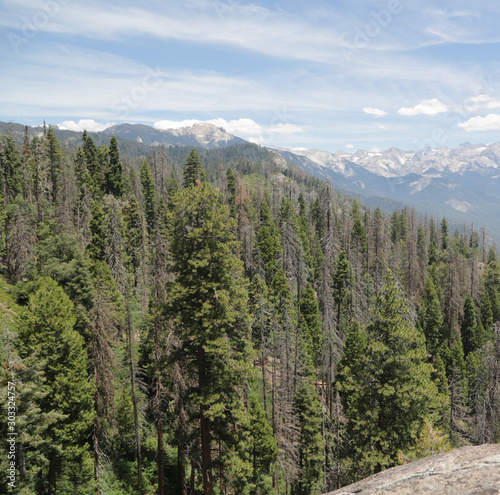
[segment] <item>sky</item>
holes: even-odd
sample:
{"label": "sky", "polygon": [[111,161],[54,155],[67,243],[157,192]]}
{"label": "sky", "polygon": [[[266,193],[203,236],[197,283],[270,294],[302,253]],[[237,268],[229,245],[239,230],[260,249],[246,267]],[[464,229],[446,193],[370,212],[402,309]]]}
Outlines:
{"label": "sky", "polygon": [[210,0],[159,1],[0,0],[0,120],[31,125],[54,124],[70,129],[100,130],[123,122],[148,124],[161,129],[184,127],[197,122],[211,122],[240,137],[259,144],[332,151],[384,150],[394,146],[406,150],[446,146],[450,148],[464,142],[488,144],[500,140],[500,3],[495,0],[462,1],[424,0],[332,0],[286,1]]}

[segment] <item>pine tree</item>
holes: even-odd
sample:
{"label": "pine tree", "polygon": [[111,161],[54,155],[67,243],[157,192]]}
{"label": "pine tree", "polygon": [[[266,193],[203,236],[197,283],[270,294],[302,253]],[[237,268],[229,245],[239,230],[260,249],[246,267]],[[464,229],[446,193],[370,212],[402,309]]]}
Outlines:
{"label": "pine tree", "polygon": [[124,191],[123,176],[123,168],[120,159],[120,155],[118,147],[118,143],[116,137],[112,136],[110,141],[109,152],[109,165],[106,174],[106,187],[107,193],[111,194],[118,198],[122,196]]}
{"label": "pine tree", "polygon": [[[424,418],[437,419],[445,402],[432,378],[433,368],[428,364],[423,335],[416,330],[409,316],[408,304],[401,291],[397,287],[389,269],[384,279],[385,284],[378,295],[374,313],[374,321],[368,328],[369,341],[366,345],[365,356],[355,359],[356,370],[361,370],[361,376],[344,371],[339,383],[342,398],[349,423],[348,431],[353,433],[355,451],[353,455],[354,467],[363,473],[376,472],[396,464],[398,459],[398,450],[406,451],[412,448],[424,423]],[[358,387],[356,395],[357,399],[353,401],[344,387],[345,383],[351,384],[350,389]]]}
{"label": "pine tree", "polygon": [[322,436],[322,407],[317,393],[314,389],[313,385],[303,380],[296,391],[294,398],[294,407],[298,420],[300,430],[299,445],[299,458],[300,472],[292,490],[292,495],[317,495],[322,492],[323,484],[324,442]]}
{"label": "pine tree", "polygon": [[261,201],[260,210],[260,226],[257,232],[255,242],[255,254],[257,267],[261,267],[260,272],[268,284],[270,284],[279,266],[279,259],[282,252],[281,239],[280,234],[271,216],[270,210],[266,200]]}
{"label": "pine tree", "polygon": [[44,387],[48,393],[35,401],[34,406],[39,407],[41,412],[52,417],[52,421],[44,433],[44,437],[38,440],[36,448],[40,454],[37,463],[31,467],[37,470],[40,481],[45,479],[50,493],[62,492],[74,493],[75,487],[83,483],[88,483],[93,474],[88,469],[89,452],[86,444],[93,418],[94,381],[88,378],[87,367],[87,354],[83,347],[83,339],[73,328],[76,320],[73,314],[73,304],[55,281],[48,277],[37,282],[38,289],[32,295],[20,321],[18,339],[18,347],[21,358],[26,358],[35,354],[45,380]]}
{"label": "pine tree", "polygon": [[253,470],[252,483],[255,488],[253,493],[264,495],[270,491],[269,482],[272,467],[275,462],[279,452],[276,441],[273,436],[273,431],[266,418],[265,412],[260,404],[256,399],[252,398],[250,405],[251,419],[250,426],[251,440],[252,444]]}
{"label": "pine tree", "polygon": [[49,164],[50,176],[52,187],[52,199],[57,199],[60,175],[61,175],[63,154],[61,147],[56,134],[53,128],[50,125],[45,136],[45,142],[46,152]]}
{"label": "pine tree", "polygon": [[461,326],[461,334],[464,353],[464,357],[467,358],[468,354],[484,343],[478,324],[476,315],[476,311],[474,302],[470,296],[467,296],[464,303],[464,313]]}
{"label": "pine tree", "polygon": [[4,201],[8,202],[14,198],[23,191],[21,162],[18,150],[14,140],[11,136],[2,136],[0,139],[0,173],[2,174],[3,184],[3,193]]}
{"label": "pine tree", "polygon": [[204,182],[206,179],[206,175],[204,170],[202,166],[201,160],[197,152],[193,148],[185,163],[184,176],[184,180],[183,184],[185,188],[196,185],[197,182]]}
{"label": "pine tree", "polygon": [[448,238],[449,233],[448,222],[447,220],[444,216],[441,223],[441,250],[446,251],[448,248],[449,239]]}
{"label": "pine tree", "polygon": [[333,295],[337,308],[337,334],[341,339],[343,334],[341,329],[342,315],[342,309],[346,307],[349,303],[352,274],[346,251],[342,250],[338,255],[333,274]]}
{"label": "pine tree", "polygon": [[105,179],[101,161],[99,156],[99,152],[94,143],[93,139],[84,132],[82,140],[83,140],[83,151],[85,163],[89,176],[89,184],[95,197],[101,197],[104,192],[104,183]]}
{"label": "pine tree", "polygon": [[101,206],[101,203],[96,201],[93,204],[91,212],[90,227],[91,241],[87,246],[88,257],[96,261],[105,259],[106,249],[104,228],[105,214]]}
{"label": "pine tree", "polygon": [[[186,368],[197,384],[192,393],[191,405],[197,409],[196,415],[199,419],[198,429],[201,448],[201,464],[204,494],[210,495],[214,494],[214,445],[221,445],[223,454],[245,446],[237,447],[237,433],[231,425],[241,424],[242,398],[242,388],[248,374],[253,353],[249,340],[249,319],[246,306],[247,300],[246,288],[242,279],[243,266],[234,253],[237,247],[233,232],[235,225],[227,207],[223,205],[221,195],[205,183],[195,187],[189,187],[175,196],[170,220],[169,231],[173,272],[177,278],[169,287],[170,311],[175,320],[175,331],[181,343]],[[251,475],[250,460],[245,465],[243,457],[241,469]],[[224,467],[224,456],[216,455]]]}
{"label": "pine tree", "polygon": [[150,234],[154,231],[157,213],[157,196],[156,185],[153,178],[149,164],[145,159],[140,170],[140,176],[143,193],[144,205],[144,210],[148,227],[148,231]]}
{"label": "pine tree", "polygon": [[436,352],[444,341],[442,311],[435,287],[431,277],[429,276],[426,280],[424,288],[424,292],[422,298],[422,308],[420,320],[421,324],[426,340],[427,349],[432,355],[436,355]]}
{"label": "pine tree", "polygon": [[308,283],[302,295],[300,302],[300,321],[303,334],[306,342],[307,350],[314,368],[318,366],[320,362],[323,347],[321,322],[317,297],[314,291],[311,283]]}
{"label": "pine tree", "polygon": [[228,202],[230,209],[231,213],[234,217],[236,214],[236,202],[237,186],[236,177],[234,172],[231,167],[226,171],[227,191]]}

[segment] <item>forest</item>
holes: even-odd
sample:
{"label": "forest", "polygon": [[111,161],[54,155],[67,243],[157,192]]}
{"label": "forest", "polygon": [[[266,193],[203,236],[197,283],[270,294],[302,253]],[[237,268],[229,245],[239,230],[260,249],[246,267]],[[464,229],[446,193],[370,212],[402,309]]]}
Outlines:
{"label": "forest", "polygon": [[[500,441],[500,262],[485,230],[472,225],[450,226],[445,218],[432,218],[407,207],[385,215],[380,208],[372,210],[258,146],[247,144],[211,151],[181,147],[139,147],[113,138],[100,145],[85,131],[78,142],[63,144],[51,126],[36,135],[0,135],[0,270],[0,353],[4,440],[15,427],[14,466],[10,472],[7,442],[0,458],[2,492],[29,495],[200,495],[319,495],[388,468],[460,446]],[[8,418],[15,401],[15,426]]]}

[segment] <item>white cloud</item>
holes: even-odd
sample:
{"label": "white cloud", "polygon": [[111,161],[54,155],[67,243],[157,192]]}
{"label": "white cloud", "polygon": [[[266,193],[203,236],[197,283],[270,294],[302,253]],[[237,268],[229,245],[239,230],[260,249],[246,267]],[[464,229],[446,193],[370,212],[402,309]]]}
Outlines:
{"label": "white cloud", "polygon": [[398,110],[399,115],[408,116],[425,115],[434,116],[448,111],[448,107],[443,103],[437,99],[433,99],[423,100],[418,104],[413,107],[403,107]]}
{"label": "white cloud", "polygon": [[377,118],[387,115],[387,114],[388,113],[383,110],[375,108],[365,107],[364,106],[363,110],[366,114],[375,116]]}
{"label": "white cloud", "polygon": [[353,149],[354,147],[354,145],[352,144],[346,144],[345,147],[347,149]]}
{"label": "white cloud", "polygon": [[471,118],[465,122],[457,124],[458,126],[468,132],[477,131],[481,131],[500,130],[500,115],[496,114],[490,114],[486,116],[476,116]]}
{"label": "white cloud", "polygon": [[166,120],[158,121],[154,123],[154,127],[158,129],[178,129],[184,127],[190,127],[198,123],[209,123],[225,129],[228,133],[248,137],[250,142],[260,144],[271,139],[276,134],[289,135],[304,132],[304,129],[294,124],[282,123],[267,126],[259,124],[252,119],[242,118],[228,121],[222,118],[217,118],[203,121],[195,119],[191,120],[176,121]]}
{"label": "white cloud", "polygon": [[104,130],[114,125],[114,123],[101,123],[96,121],[92,119],[82,119],[77,122],[73,121],[65,121],[58,124],[59,129],[64,130],[69,130],[73,131],[80,132],[85,130],[91,132],[99,132]]}
{"label": "white cloud", "polygon": [[[340,59],[342,54],[339,48],[341,36],[331,25],[320,26],[311,22],[305,17],[289,13],[283,9],[273,10],[238,1],[200,2],[187,2],[162,4],[155,2],[152,8],[146,2],[139,7],[135,5],[105,5],[101,2],[90,0],[84,4],[80,2],[64,2],[64,7],[59,9],[56,15],[51,15],[48,22],[40,23],[38,30],[60,35],[85,36],[92,39],[121,40],[134,36],[150,36],[160,40],[178,40],[191,42],[226,44],[269,55],[293,59],[300,59],[330,62],[335,58]],[[16,0],[6,0],[12,11],[0,16],[0,26],[22,29],[26,23],[25,18],[33,17],[34,6],[32,1]]]}
{"label": "white cloud", "polygon": [[192,119],[190,120],[176,121],[166,120],[158,121],[154,123],[154,128],[161,130],[178,129],[186,127],[192,127],[194,124],[201,123],[201,120]]}
{"label": "white cloud", "polygon": [[498,100],[489,95],[485,94],[480,94],[467,100],[465,104],[465,109],[471,112],[475,112],[482,109],[492,109],[500,107],[500,100]]}

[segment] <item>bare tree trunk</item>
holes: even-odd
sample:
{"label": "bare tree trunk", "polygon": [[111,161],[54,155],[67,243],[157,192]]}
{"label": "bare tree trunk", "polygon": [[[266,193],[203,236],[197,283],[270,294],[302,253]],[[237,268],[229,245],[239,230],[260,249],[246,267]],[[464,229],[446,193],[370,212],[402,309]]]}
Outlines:
{"label": "bare tree trunk", "polygon": [[162,402],[161,397],[161,379],[159,374],[157,374],[156,379],[156,391],[157,413],[157,458],[158,480],[158,495],[164,495],[164,475],[163,470],[164,460],[163,437],[163,427],[161,405]]}
{"label": "bare tree trunk", "polygon": [[129,296],[129,289],[127,285],[126,292],[127,318],[127,332],[129,351],[132,396],[135,428],[136,445],[138,478],[141,483],[142,479],[142,461],[141,452],[140,429],[137,401],[136,384],[135,376],[136,376],[133,350],[132,327]]}

